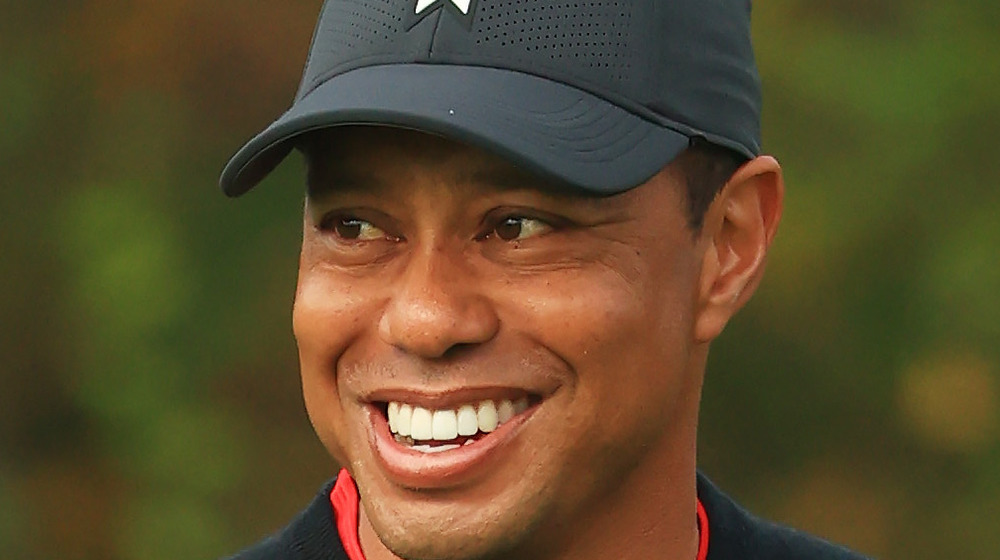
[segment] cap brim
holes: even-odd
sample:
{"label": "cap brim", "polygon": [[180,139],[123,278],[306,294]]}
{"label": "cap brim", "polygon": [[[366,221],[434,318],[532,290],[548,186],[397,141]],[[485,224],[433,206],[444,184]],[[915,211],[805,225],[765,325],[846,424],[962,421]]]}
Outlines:
{"label": "cap brim", "polygon": [[687,147],[690,139],[682,133],[655,124],[583,90],[524,73],[483,67],[419,64],[396,64],[361,68],[335,76],[298,100],[288,111],[239,150],[225,166],[219,183],[228,196],[239,196],[254,187],[292,151],[294,138],[311,130],[347,124],[389,125],[420,130],[479,146],[532,171],[598,194],[611,194],[627,190],[648,180]]}

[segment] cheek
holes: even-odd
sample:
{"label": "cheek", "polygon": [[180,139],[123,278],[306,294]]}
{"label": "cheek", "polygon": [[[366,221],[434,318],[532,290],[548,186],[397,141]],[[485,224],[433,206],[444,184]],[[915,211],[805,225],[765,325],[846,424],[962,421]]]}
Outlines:
{"label": "cheek", "polygon": [[517,329],[527,332],[561,356],[576,369],[603,371],[602,378],[612,382],[626,366],[642,363],[655,364],[659,370],[666,367],[691,348],[696,272],[690,260],[679,255],[662,255],[653,262],[638,259],[609,263],[564,273],[543,282],[533,279],[507,287],[507,293],[517,295],[509,302],[515,316],[513,322]]}
{"label": "cheek", "polygon": [[361,320],[358,310],[363,308],[363,300],[354,291],[351,283],[339,282],[320,272],[300,272],[300,276],[293,308],[293,329],[301,354],[311,362],[316,359],[333,360],[353,336]]}
{"label": "cheek", "polygon": [[359,335],[364,316],[364,299],[358,295],[349,283],[338,282],[323,273],[301,271],[293,311],[293,328],[299,351],[303,397],[309,418],[318,436],[330,453],[342,464],[344,459],[343,448],[348,446],[347,433],[343,428],[344,400],[338,385],[338,365],[345,350]]}
{"label": "cheek", "polygon": [[648,456],[668,449],[679,426],[675,419],[685,408],[692,372],[690,356],[693,302],[687,284],[694,281],[684,271],[667,283],[647,269],[634,276],[621,275],[620,269],[600,269],[569,274],[551,282],[544,293],[528,284],[513,286],[511,292],[524,295],[518,302],[510,302],[511,309],[521,310],[515,321],[521,333],[559,357],[569,367],[558,406],[538,444],[537,473],[525,472],[523,477],[547,482],[568,510],[592,498],[595,492],[610,491],[609,482],[622,480]]}
{"label": "cheek", "polygon": [[574,394],[569,412],[580,430],[587,429],[602,433],[632,430],[629,418],[666,419],[689,381],[694,303],[695,270],[683,254],[663,255],[655,262],[634,260],[581,270],[546,283],[544,291],[527,283],[511,291],[525,295],[516,306],[521,314],[516,320],[522,330],[564,360],[574,372],[569,381]]}

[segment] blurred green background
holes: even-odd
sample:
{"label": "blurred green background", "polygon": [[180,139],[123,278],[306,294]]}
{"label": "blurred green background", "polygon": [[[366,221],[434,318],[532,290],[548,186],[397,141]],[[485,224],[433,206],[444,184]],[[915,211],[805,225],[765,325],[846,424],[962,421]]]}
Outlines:
{"label": "blurred green background", "polygon": [[[215,184],[220,167],[240,143],[284,110],[294,93],[320,1],[33,1],[1,0],[0,5],[0,319],[0,558],[138,560],[213,558],[236,550],[284,524],[336,469],[312,435],[298,392],[296,353],[290,327],[302,192],[301,162],[287,164],[261,188],[235,203],[222,197]],[[762,290],[715,346],[708,373],[700,450],[702,468],[752,509],[888,559],[1000,558],[1000,160],[996,130],[1000,130],[1000,5],[993,0],[934,2],[922,0],[767,0],[756,5],[755,37],[765,86],[764,143],[784,163],[789,187],[785,218]]]}

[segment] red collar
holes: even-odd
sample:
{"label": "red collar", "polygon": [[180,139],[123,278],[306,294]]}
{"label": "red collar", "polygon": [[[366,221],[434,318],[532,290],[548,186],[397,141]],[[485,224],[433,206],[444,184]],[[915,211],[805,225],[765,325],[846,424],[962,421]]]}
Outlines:
{"label": "red collar", "polygon": [[[366,560],[360,545],[358,527],[358,512],[359,498],[356,486],[352,478],[346,469],[342,469],[330,494],[330,498],[340,539],[350,560]],[[706,560],[708,551],[709,529],[707,514],[699,498],[697,505],[697,515],[700,535],[698,555],[696,560]]]}

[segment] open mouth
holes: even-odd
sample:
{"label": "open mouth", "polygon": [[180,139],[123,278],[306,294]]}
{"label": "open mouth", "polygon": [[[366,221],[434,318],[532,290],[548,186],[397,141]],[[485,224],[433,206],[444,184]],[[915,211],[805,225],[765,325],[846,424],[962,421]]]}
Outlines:
{"label": "open mouth", "polygon": [[541,399],[526,395],[515,399],[489,399],[462,404],[456,407],[435,409],[398,401],[391,401],[378,404],[387,421],[390,432],[397,443],[412,450],[427,453],[439,453],[475,443],[536,404]]}
{"label": "open mouth", "polygon": [[511,463],[500,458],[517,461],[524,451],[522,435],[534,433],[524,429],[553,392],[533,393],[517,388],[489,387],[431,394],[425,394],[404,390],[387,390],[370,397],[366,407],[371,419],[370,441],[383,474],[396,485],[411,490],[423,490],[456,488]]}

